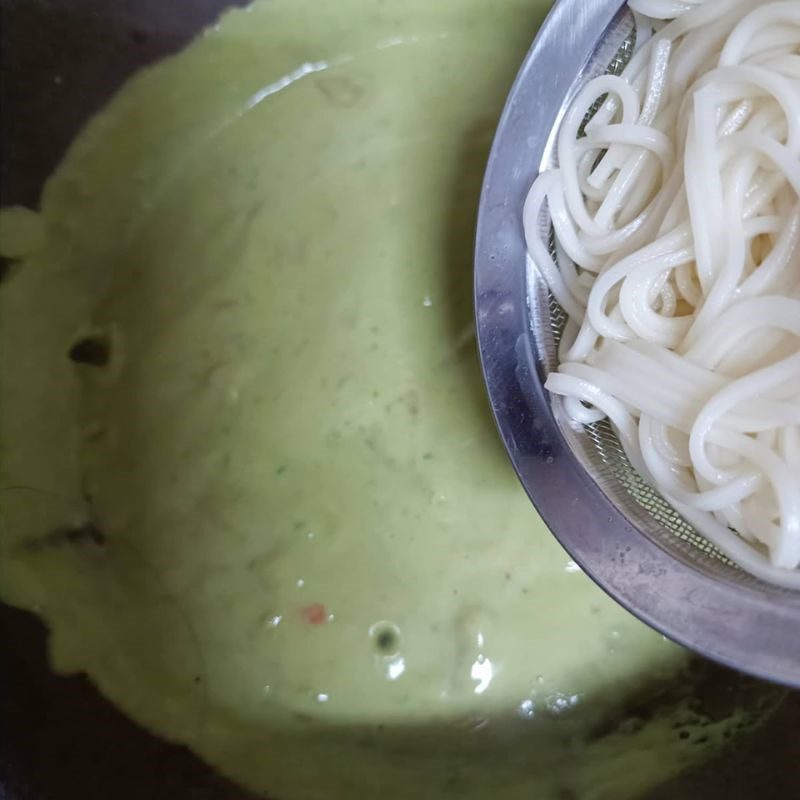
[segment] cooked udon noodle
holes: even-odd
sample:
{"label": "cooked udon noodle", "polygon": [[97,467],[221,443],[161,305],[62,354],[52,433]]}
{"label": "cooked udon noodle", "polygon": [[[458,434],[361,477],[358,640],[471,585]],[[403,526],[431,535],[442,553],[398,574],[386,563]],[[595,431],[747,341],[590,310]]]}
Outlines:
{"label": "cooked udon noodle", "polygon": [[[605,75],[586,84],[565,116],[556,145],[558,167],[542,173],[531,188],[523,214],[531,268],[537,268],[569,318],[559,351],[560,368],[546,380],[549,391],[562,396],[568,418],[581,426],[609,418],[633,466],[701,533],[741,567],[772,583],[800,589],[800,98],[800,3],[751,0],[630,0],[637,24],[637,48],[621,76]],[[556,256],[551,255],[549,228],[552,219]]]}

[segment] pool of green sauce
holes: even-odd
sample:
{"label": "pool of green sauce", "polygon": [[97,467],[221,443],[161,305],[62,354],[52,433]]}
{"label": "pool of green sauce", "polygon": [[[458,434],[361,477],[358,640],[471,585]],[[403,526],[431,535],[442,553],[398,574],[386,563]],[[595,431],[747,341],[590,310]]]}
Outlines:
{"label": "pool of green sauce", "polygon": [[714,752],[735,732],[754,723],[770,692],[746,702],[730,691],[723,712],[698,709],[699,678],[687,653],[646,628],[600,593],[555,543],[517,483],[495,433],[481,384],[472,321],[471,253],[477,196],[494,127],[513,75],[549,4],[535,1],[269,0],[227,15],[181,54],[137,75],[83,131],[44,190],[41,209],[0,212],[0,253],[16,260],[0,290],[2,537],[0,541],[0,592],[4,600],[37,611],[50,624],[52,662],[58,671],[85,671],[113,702],[161,736],[186,744],[234,780],[279,800],[458,798],[617,800],[633,798]]}

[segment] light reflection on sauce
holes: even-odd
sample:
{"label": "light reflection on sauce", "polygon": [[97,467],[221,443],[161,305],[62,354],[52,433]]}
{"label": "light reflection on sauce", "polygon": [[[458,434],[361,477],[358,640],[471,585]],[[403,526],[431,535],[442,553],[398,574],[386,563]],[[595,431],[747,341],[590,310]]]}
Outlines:
{"label": "light reflection on sauce", "polygon": [[470,673],[471,678],[477,682],[473,692],[479,695],[484,693],[489,687],[494,676],[494,666],[491,660],[480,654],[472,665]]}
{"label": "light reflection on sauce", "polygon": [[405,661],[401,656],[396,656],[387,662],[386,667],[386,675],[389,680],[393,681],[398,679],[405,671]]}

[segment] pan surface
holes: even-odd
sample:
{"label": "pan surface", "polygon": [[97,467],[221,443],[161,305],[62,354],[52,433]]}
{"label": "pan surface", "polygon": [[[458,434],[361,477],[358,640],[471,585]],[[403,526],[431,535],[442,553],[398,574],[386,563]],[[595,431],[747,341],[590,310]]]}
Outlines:
{"label": "pan surface", "polygon": [[[218,0],[195,0],[190,16],[179,1],[119,0],[2,0],[2,202],[36,205],[41,186],[84,121],[101,106],[136,68],[180,48],[191,36],[214,19],[228,3]],[[158,740],[113,709],[84,678],[55,677],[46,667],[44,627],[31,615],[4,607],[0,616],[2,628],[2,736],[0,756],[0,796],[16,800],[97,800],[153,797],[246,800],[250,795],[221,778],[187,750]],[[784,797],[794,789],[800,748],[791,734],[798,718],[798,703],[793,698],[760,737],[740,752],[656,793],[659,800],[689,796],[715,798]]]}

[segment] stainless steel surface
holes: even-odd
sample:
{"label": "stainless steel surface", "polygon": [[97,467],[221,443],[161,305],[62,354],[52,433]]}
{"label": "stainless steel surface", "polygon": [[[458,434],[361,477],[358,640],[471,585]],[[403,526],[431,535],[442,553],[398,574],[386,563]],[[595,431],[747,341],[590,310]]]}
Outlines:
{"label": "stainless steel surface", "polygon": [[482,365],[497,424],[524,487],[551,530],[582,568],[605,590],[636,615],[671,638],[712,659],[754,675],[796,687],[800,685],[800,594],[767,586],[738,569],[694,531],[670,506],[634,473],[608,425],[589,430],[573,430],[542,385],[548,372],[556,368],[556,347],[563,314],[534,269],[528,275],[521,215],[527,191],[540,170],[552,163],[552,142],[563,114],[577,89],[593,76],[606,72],[629,37],[634,22],[621,0],[559,0],[523,64],[504,111],[490,157],[481,203],[476,254],[476,312]]}

